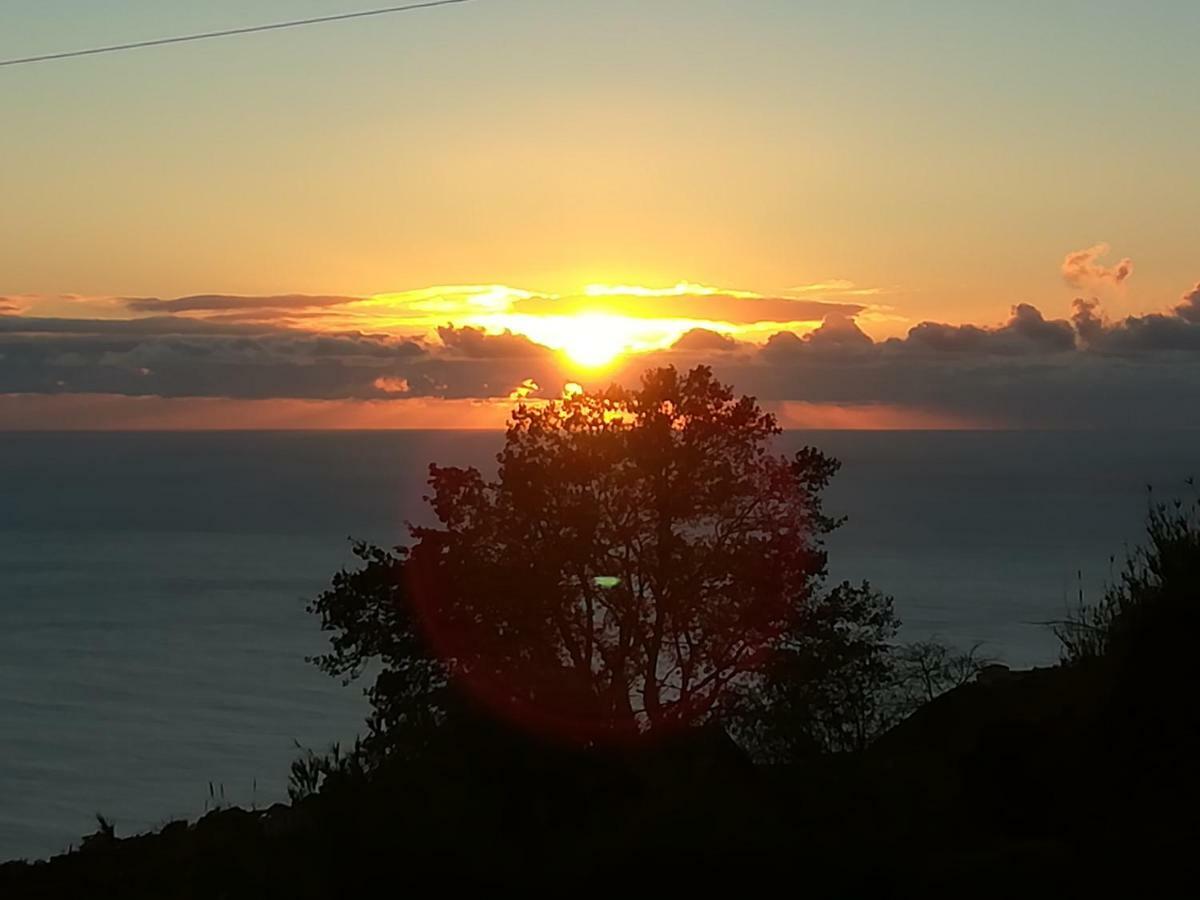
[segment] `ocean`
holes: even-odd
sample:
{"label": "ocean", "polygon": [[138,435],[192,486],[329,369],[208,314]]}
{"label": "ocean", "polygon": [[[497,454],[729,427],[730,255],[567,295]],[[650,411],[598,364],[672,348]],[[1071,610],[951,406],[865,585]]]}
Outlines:
{"label": "ocean", "polygon": [[[338,568],[352,563],[349,536],[389,544],[404,540],[404,521],[422,518],[427,463],[490,466],[502,437],[487,432],[257,433],[0,433],[0,859],[44,856],[63,851],[95,828],[95,812],[115,821],[118,834],[134,833],[224,802],[264,806],[286,797],[287,770],[298,744],[318,748],[353,739],[366,713],[360,686],[345,687],[305,662],[325,641],[305,607]],[[1183,479],[1200,469],[1200,432],[791,432],[780,438],[781,451],[812,443],[845,463],[827,496],[828,510],[850,519],[829,541],[832,577],[870,581],[894,597],[908,640],[935,635],[1021,667],[1052,663],[1058,649],[1044,622],[1060,617],[1081,588],[1094,598],[1142,533],[1149,483],[1163,498],[1186,490]]]}

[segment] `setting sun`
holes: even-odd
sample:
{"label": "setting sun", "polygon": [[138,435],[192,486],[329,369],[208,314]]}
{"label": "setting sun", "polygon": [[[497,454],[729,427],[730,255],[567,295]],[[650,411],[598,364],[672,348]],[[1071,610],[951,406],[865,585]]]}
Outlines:
{"label": "setting sun", "polygon": [[585,314],[564,320],[561,349],[573,362],[586,367],[598,367],[608,364],[629,348],[632,328],[629,319],[601,314]]}
{"label": "setting sun", "polygon": [[644,318],[608,310],[594,309],[561,314],[500,313],[470,316],[460,321],[494,334],[507,331],[526,336],[532,341],[559,352],[574,366],[591,369],[607,366],[622,355],[666,348],[697,323],[687,319]]}
{"label": "setting sun", "polygon": [[[596,369],[607,367],[620,357],[668,349],[690,330],[700,328],[724,334],[756,334],[758,326],[752,323],[737,324],[703,315],[704,309],[693,310],[695,301],[722,293],[730,297],[750,297],[754,295],[682,283],[673,288],[660,289],[631,286],[589,285],[582,293],[563,296],[546,294],[540,295],[503,288],[492,289],[496,296],[507,290],[503,307],[481,311],[476,295],[455,300],[466,314],[456,317],[457,324],[481,329],[492,336],[510,331],[561,354],[565,361],[577,368]],[[388,320],[388,324],[405,323],[409,328],[420,320],[411,317]],[[381,309],[372,310],[376,328],[384,318]],[[453,303],[445,303],[437,309],[444,315],[452,312]],[[444,321],[441,315],[428,319],[430,326]],[[477,291],[460,287],[447,292]]]}

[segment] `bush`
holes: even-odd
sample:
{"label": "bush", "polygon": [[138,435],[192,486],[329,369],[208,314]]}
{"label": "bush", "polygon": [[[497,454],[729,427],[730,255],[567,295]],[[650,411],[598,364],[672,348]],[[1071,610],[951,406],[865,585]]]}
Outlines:
{"label": "bush", "polygon": [[295,803],[318,793],[327,785],[337,781],[363,775],[365,771],[364,764],[364,753],[361,745],[357,740],[352,751],[344,755],[339,742],[332,744],[327,752],[322,754],[296,744],[301,753],[291,764],[288,785],[289,800]]}
{"label": "bush", "polygon": [[[1118,581],[1108,586],[1098,604],[1088,604],[1081,599],[1065,620],[1053,624],[1053,630],[1060,643],[1063,662],[1068,665],[1088,665],[1105,661],[1120,662],[1152,652],[1155,646],[1173,645],[1181,633],[1193,635],[1200,589],[1200,500],[1194,493],[1191,500],[1178,499],[1168,502],[1151,502],[1146,525],[1147,542],[1130,553]],[[1195,488],[1191,478],[1187,486]]]}

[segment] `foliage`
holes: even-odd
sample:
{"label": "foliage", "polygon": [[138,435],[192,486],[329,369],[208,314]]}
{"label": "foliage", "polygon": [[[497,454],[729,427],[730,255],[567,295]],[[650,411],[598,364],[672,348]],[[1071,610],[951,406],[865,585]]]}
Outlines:
{"label": "foliage", "polygon": [[352,550],[363,565],[358,569],[341,571],[334,576],[331,587],[310,605],[310,610],[320,616],[322,629],[330,633],[331,651],[313,660],[323,671],[343,678],[346,683],[360,677],[371,664],[376,671],[375,680],[366,691],[372,710],[363,749],[370,761],[392,753],[420,753],[444,720],[452,699],[447,666],[431,651],[414,610],[406,578],[407,549],[386,550],[358,541]]}
{"label": "foliage", "polygon": [[963,653],[935,639],[905,644],[895,643],[900,623],[894,612],[892,599],[866,585],[841,584],[813,600],[771,663],[758,690],[732,712],[739,738],[761,759],[783,762],[826,753],[858,752],[925,703],[972,680],[989,660],[980,656],[978,645]]}
{"label": "foliage", "polygon": [[1117,583],[1109,585],[1099,603],[1089,605],[1082,600],[1065,620],[1054,624],[1053,629],[1060,643],[1063,661],[1070,665],[1082,665],[1105,661],[1120,661],[1131,654],[1147,652],[1158,642],[1173,643],[1172,632],[1195,633],[1188,624],[1197,618],[1197,595],[1200,591],[1200,499],[1193,494],[1191,501],[1151,502],[1146,524],[1147,541],[1130,553]]}
{"label": "foliage", "polygon": [[756,692],[740,700],[733,716],[739,739],[750,746],[758,757],[782,762],[819,753],[860,750],[891,720],[887,700],[894,682],[889,649],[899,627],[891,599],[864,585],[842,583],[809,603],[771,661]]}
{"label": "foliage", "polygon": [[326,753],[322,754],[296,744],[301,753],[291,764],[288,785],[289,799],[294,803],[318,793],[329,782],[362,774],[364,756],[361,744],[357,742],[351,752],[344,754],[339,743],[334,742]]}

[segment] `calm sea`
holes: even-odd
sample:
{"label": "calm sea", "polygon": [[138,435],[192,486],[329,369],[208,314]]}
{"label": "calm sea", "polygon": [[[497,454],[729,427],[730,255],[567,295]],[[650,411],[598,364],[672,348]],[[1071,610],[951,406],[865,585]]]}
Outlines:
{"label": "calm sea", "polygon": [[[305,656],[321,651],[324,639],[303,608],[338,568],[351,562],[348,535],[391,544],[403,539],[403,521],[421,516],[427,463],[490,465],[501,438],[493,433],[395,432],[377,433],[0,434],[0,859],[58,853],[94,828],[93,813],[102,812],[125,834],[203,811],[211,799],[262,806],[283,798],[296,742],[315,747],[354,737],[366,709],[357,687],[345,688],[306,665]],[[1109,558],[1140,538],[1149,482],[1162,494],[1181,491],[1183,478],[1200,470],[1200,432],[1122,433],[807,432],[785,435],[785,448],[812,442],[845,462],[829,498],[830,509],[851,519],[829,544],[836,578],[869,579],[894,596],[909,638],[934,635],[965,645],[982,640],[988,652],[1018,666],[1052,662],[1056,644],[1040,622],[1060,616],[1080,585],[1095,594],[1111,572]]]}

